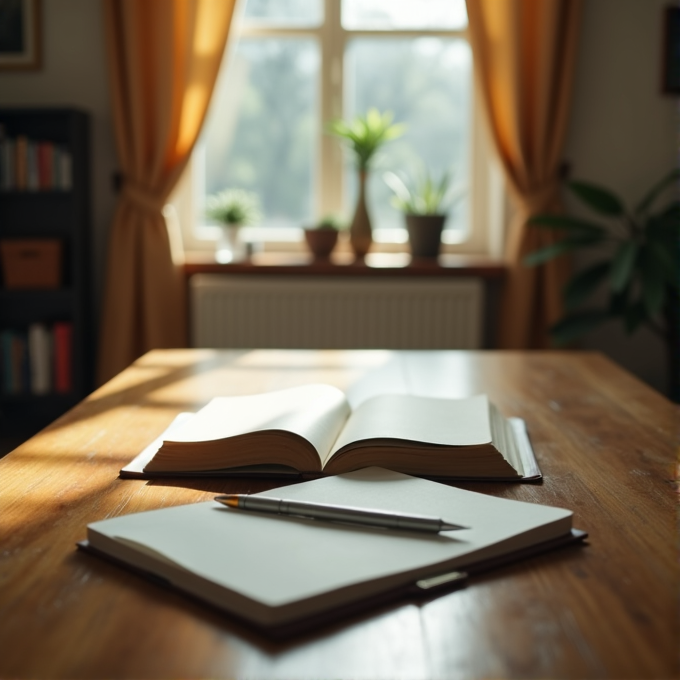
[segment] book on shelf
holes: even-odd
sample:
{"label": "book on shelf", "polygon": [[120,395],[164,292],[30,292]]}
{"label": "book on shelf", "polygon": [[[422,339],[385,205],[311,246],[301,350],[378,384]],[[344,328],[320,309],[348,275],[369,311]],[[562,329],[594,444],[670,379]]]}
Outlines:
{"label": "book on shelf", "polygon": [[52,325],[36,322],[31,324],[25,329],[3,329],[0,333],[0,390],[6,395],[18,395],[27,394],[40,395],[71,392],[73,388],[72,341],[72,322],[57,322]]}
{"label": "book on shelf", "polygon": [[0,133],[0,191],[70,191],[73,186],[72,156],[67,148],[49,141],[31,139],[25,135],[8,136],[4,126]]}
{"label": "book on shelf", "polygon": [[27,343],[27,334],[23,331],[4,329],[0,335],[1,341],[3,374],[2,379],[3,390],[4,394],[17,395],[27,392],[29,383],[28,377],[29,373]]}
{"label": "book on shelf", "polygon": [[46,325],[41,323],[33,323],[28,328],[28,340],[31,393],[36,395],[47,394],[52,390],[52,335]]}
{"label": "book on shelf", "polygon": [[58,393],[67,393],[73,390],[73,378],[72,374],[73,370],[72,361],[73,349],[72,345],[73,341],[73,325],[69,322],[56,322],[53,327],[54,349],[54,390]]}
{"label": "book on shelf", "polygon": [[27,190],[28,180],[28,138],[23,135],[19,135],[16,139],[15,152],[16,150],[15,171],[15,184],[12,188],[22,191]]}
{"label": "book on shelf", "polygon": [[514,418],[506,419],[484,394],[462,399],[445,399],[403,394],[375,395],[352,408],[342,391],[330,385],[305,385],[271,393],[214,399],[196,414],[180,416],[160,438],[151,444],[120,472],[122,477],[295,475],[309,477],[339,474],[370,466],[379,466],[404,473],[437,478],[524,481],[540,479],[541,475],[522,420]]}
{"label": "book on shelf", "polygon": [[297,484],[257,494],[302,501],[359,507],[373,510],[433,516],[469,529],[431,533],[387,529],[229,509],[214,501],[160,509],[98,521],[87,527],[87,539],[79,546],[186,593],[274,635],[286,636],[397,597],[436,594],[436,583],[459,583],[465,576],[585,538],[585,534],[573,529],[571,510],[493,497],[378,468],[368,468],[355,472]]}

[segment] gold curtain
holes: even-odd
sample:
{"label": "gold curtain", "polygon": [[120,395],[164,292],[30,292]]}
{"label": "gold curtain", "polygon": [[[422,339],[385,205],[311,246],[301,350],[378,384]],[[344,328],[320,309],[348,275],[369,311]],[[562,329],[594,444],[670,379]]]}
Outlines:
{"label": "gold curtain", "polygon": [[503,291],[498,343],[501,348],[517,349],[547,346],[547,328],[562,315],[561,290],[569,275],[566,263],[560,258],[542,266],[529,268],[521,263],[526,254],[552,242],[555,238],[554,233],[527,227],[527,219],[536,213],[558,210],[561,156],[568,116],[582,0],[467,0],[470,34],[478,81],[486,106],[492,135],[512,193],[517,200],[518,213],[508,228],[506,243],[508,274]]}
{"label": "gold curtain", "polygon": [[149,349],[186,346],[187,332],[185,293],[181,273],[173,264],[162,208],[186,164],[202,125],[223,54],[236,0],[104,0],[105,21],[115,132],[123,183],[111,231],[101,328],[98,380],[103,383]]}

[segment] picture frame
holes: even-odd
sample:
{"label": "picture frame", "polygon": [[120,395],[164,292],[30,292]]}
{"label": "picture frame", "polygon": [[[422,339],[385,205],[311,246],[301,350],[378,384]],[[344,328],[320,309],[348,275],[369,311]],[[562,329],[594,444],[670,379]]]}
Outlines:
{"label": "picture frame", "polygon": [[35,70],[41,67],[42,53],[41,16],[41,0],[0,0],[0,71],[29,70]]}
{"label": "picture frame", "polygon": [[662,92],[669,95],[680,95],[680,6],[666,6],[664,14],[663,47]]}

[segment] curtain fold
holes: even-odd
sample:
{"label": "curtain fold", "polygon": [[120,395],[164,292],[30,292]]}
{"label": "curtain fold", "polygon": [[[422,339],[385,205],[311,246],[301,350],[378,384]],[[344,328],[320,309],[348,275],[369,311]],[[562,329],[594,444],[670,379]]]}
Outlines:
{"label": "curtain fold", "polygon": [[105,28],[110,73],[114,128],[123,183],[111,229],[100,334],[98,381],[103,383],[149,349],[187,346],[187,331],[185,291],[181,272],[173,265],[169,240],[162,209],[187,162],[201,128],[223,55],[236,0],[104,0]]}
{"label": "curtain fold", "polygon": [[517,206],[517,214],[508,226],[505,251],[508,273],[503,290],[498,342],[499,347],[509,349],[543,348],[548,345],[548,329],[562,314],[561,291],[568,276],[568,264],[562,257],[538,267],[526,267],[521,262],[527,254],[554,241],[554,233],[528,227],[527,220],[534,214],[560,210],[559,196],[561,156],[568,117],[582,0],[466,0],[469,20],[469,29],[478,83],[486,106],[490,128],[510,189]]}

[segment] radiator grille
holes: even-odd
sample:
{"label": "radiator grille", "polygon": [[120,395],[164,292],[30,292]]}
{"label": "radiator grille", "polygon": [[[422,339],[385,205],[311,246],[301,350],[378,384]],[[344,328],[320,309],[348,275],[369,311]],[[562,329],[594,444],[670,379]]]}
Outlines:
{"label": "radiator grille", "polygon": [[406,280],[402,278],[364,279],[301,277],[252,277],[207,274],[193,276],[190,283],[193,347],[246,348],[345,349],[475,349],[480,347],[483,298],[482,281],[474,279]]}

